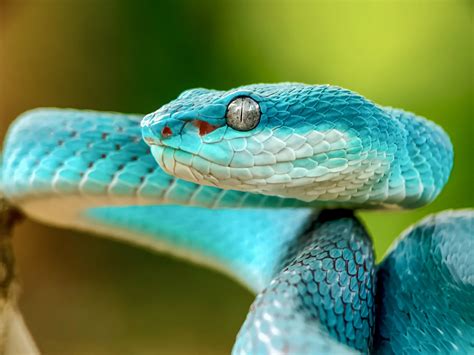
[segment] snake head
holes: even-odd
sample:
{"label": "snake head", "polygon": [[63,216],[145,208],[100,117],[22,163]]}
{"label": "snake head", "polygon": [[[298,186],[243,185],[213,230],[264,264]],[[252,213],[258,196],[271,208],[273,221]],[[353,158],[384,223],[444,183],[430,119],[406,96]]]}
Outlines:
{"label": "snake head", "polygon": [[[145,117],[142,122],[143,138],[148,143],[157,162],[167,173],[198,184],[216,186],[220,188],[295,198],[305,201],[330,201],[351,204],[424,204],[437,194],[432,191],[422,198],[419,186],[423,184],[415,162],[410,157],[411,152],[416,155],[422,150],[416,147],[410,152],[410,132],[392,110],[383,108],[355,93],[335,86],[285,83],[250,85],[227,91],[194,89],[183,92],[178,98]],[[413,179],[408,186],[405,178],[408,174]],[[430,166],[427,173],[434,176],[433,170]]]}

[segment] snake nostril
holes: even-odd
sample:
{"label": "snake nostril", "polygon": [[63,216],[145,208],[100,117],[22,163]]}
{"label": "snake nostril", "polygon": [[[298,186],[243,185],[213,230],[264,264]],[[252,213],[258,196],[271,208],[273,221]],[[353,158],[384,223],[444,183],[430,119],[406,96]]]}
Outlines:
{"label": "snake nostril", "polygon": [[163,128],[161,132],[161,134],[163,138],[167,138],[171,136],[172,134],[172,130],[167,126],[163,127]]}

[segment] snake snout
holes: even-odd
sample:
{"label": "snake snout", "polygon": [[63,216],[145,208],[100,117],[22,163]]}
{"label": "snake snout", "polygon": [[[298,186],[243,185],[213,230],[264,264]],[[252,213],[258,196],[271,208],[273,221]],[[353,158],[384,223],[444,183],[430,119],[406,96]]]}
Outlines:
{"label": "snake snout", "polygon": [[147,144],[152,145],[170,145],[172,146],[179,145],[180,137],[185,124],[185,122],[179,120],[173,119],[167,119],[153,122],[148,122],[142,125],[142,132],[143,138]]}
{"label": "snake snout", "polygon": [[152,125],[147,125],[142,127],[142,132],[143,140],[149,145],[162,145],[161,138],[162,137],[161,133],[157,135],[155,130]]}

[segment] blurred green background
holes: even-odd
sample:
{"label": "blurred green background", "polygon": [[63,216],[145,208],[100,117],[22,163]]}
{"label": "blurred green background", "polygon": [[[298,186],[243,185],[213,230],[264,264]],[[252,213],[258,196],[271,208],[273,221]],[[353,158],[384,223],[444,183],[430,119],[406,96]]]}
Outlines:
{"label": "blurred green background", "polygon": [[[382,257],[389,244],[402,230],[428,213],[449,208],[473,206],[473,67],[473,7],[470,1],[363,2],[307,1],[186,1],[40,0],[0,0],[0,129],[2,137],[11,121],[24,110],[40,106],[53,106],[147,113],[177,96],[182,90],[196,86],[225,89],[247,83],[289,81],[335,84],[352,89],[381,104],[405,108],[432,119],[444,127],[450,135],[456,151],[455,166],[449,183],[437,200],[427,207],[412,211],[362,213],[363,218],[375,240],[378,257]],[[15,244],[23,285],[21,304],[26,320],[44,354],[175,354],[186,353],[223,354],[229,351],[253,296],[232,281],[212,271],[167,257],[115,242],[43,226],[28,220],[15,230]]]}

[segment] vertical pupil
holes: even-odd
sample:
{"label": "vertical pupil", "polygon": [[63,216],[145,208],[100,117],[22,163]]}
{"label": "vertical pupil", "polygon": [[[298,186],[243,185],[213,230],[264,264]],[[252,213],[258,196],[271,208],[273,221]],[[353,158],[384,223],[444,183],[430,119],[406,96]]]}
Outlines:
{"label": "vertical pupil", "polygon": [[227,123],[229,126],[237,130],[246,131],[254,128],[258,123],[260,119],[260,111],[258,103],[252,99],[247,97],[240,97],[234,99],[228,106],[226,115]]}

